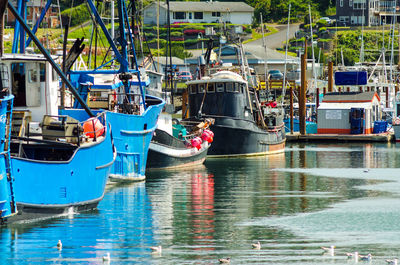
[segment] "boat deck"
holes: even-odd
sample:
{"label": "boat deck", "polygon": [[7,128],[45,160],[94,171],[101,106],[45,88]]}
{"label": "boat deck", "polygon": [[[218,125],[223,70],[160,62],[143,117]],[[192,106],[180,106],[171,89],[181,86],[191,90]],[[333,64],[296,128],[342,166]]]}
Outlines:
{"label": "boat deck", "polygon": [[311,134],[301,135],[297,132],[292,134],[289,133],[285,135],[287,140],[292,142],[297,141],[338,141],[347,142],[351,141],[366,142],[389,142],[393,140],[394,136],[393,132],[388,132],[376,134]]}

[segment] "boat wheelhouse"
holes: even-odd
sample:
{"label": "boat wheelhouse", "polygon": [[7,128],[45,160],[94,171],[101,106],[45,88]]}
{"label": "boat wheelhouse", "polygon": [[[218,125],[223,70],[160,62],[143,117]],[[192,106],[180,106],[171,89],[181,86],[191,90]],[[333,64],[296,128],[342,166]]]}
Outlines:
{"label": "boat wheelhouse", "polygon": [[210,118],[215,119],[215,123],[209,127],[215,134],[213,143],[209,150],[208,155],[213,156],[227,156],[258,155],[269,154],[284,151],[286,136],[285,135],[283,119],[283,109],[271,104],[261,104],[258,99],[257,90],[249,86],[249,83],[237,73],[227,70],[223,70],[197,80],[187,82],[188,88],[188,97],[187,108],[183,107],[183,115],[189,120],[196,120],[200,118]]}

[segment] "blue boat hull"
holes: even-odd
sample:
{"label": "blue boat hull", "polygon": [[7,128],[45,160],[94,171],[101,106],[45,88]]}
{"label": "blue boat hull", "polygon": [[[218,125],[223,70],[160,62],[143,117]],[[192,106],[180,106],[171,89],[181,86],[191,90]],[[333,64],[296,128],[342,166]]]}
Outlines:
{"label": "blue boat hull", "polygon": [[[149,106],[142,115],[127,114],[105,111],[107,120],[111,125],[114,142],[117,152],[117,156],[114,164],[111,169],[110,180],[120,182],[140,181],[145,179],[145,172],[148,153],[150,143],[153,133],[157,126],[158,118],[165,104],[163,100],[158,98],[146,95],[146,100]],[[76,119],[80,120],[88,118],[87,114],[77,109],[66,109],[61,111],[61,114],[68,115]],[[91,110],[95,113],[99,113],[101,110]],[[151,106],[148,102],[155,102]]]}
{"label": "blue boat hull", "polygon": [[115,159],[116,153],[114,149],[110,127],[109,125],[104,137],[98,138],[97,142],[77,147],[68,161],[48,161],[26,158],[12,157],[12,165],[15,182],[15,191],[17,204],[19,208],[28,212],[59,213],[70,208],[81,210],[94,208],[104,195],[106,183],[113,163]]}
{"label": "blue boat hull", "polygon": [[7,126],[7,113],[9,113],[9,118],[11,121],[11,116],[13,101],[14,96],[7,96],[0,100],[0,166],[0,220],[2,221],[16,213],[16,207],[14,199],[13,188],[13,181],[12,177],[7,174],[11,170],[9,166],[10,164],[10,160],[9,143],[11,131],[11,126]]}
{"label": "blue boat hull", "polygon": [[152,136],[157,126],[158,118],[165,103],[163,100],[160,104],[149,106],[146,110],[143,115],[132,115],[110,112],[106,112],[106,116],[112,125],[114,141],[117,151],[117,157],[112,169],[110,176],[110,179],[114,181],[139,181],[145,179],[145,172],[149,147]]}

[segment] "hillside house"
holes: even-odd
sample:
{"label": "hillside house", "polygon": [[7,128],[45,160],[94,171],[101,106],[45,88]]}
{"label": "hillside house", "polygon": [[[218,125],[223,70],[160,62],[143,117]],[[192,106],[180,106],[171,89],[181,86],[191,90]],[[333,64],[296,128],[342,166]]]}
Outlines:
{"label": "hillside house", "polygon": [[[31,0],[26,2],[27,8],[27,25],[33,26],[39,18],[42,11],[47,1],[39,0]],[[59,14],[59,8],[57,4],[52,4],[47,12],[42,24],[44,23],[50,28],[56,28],[60,26]],[[8,9],[6,9],[5,16],[5,25],[13,27],[15,22],[15,18]],[[17,7],[17,0],[8,0],[15,7]]]}
{"label": "hillside house", "polygon": [[[215,23],[222,22],[238,24],[251,24],[254,11],[254,8],[243,2],[218,2],[214,1],[204,2],[184,2],[170,1],[170,18],[171,24],[180,22],[191,23]],[[154,2],[143,9],[144,17],[144,24],[157,24],[157,2]],[[167,24],[167,5],[165,2],[161,2],[159,8],[159,22],[161,26]]]}

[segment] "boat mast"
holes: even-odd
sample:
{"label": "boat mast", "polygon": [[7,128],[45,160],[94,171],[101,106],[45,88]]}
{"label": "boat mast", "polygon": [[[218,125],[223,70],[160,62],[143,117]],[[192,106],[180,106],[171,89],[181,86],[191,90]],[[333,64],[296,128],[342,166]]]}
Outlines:
{"label": "boat mast", "polygon": [[285,58],[284,69],[284,73],[282,87],[282,95],[283,95],[281,99],[283,105],[286,91],[286,83],[287,69],[288,51],[288,44],[290,25],[290,20],[291,4],[289,3],[288,17],[287,30],[286,37]]}

